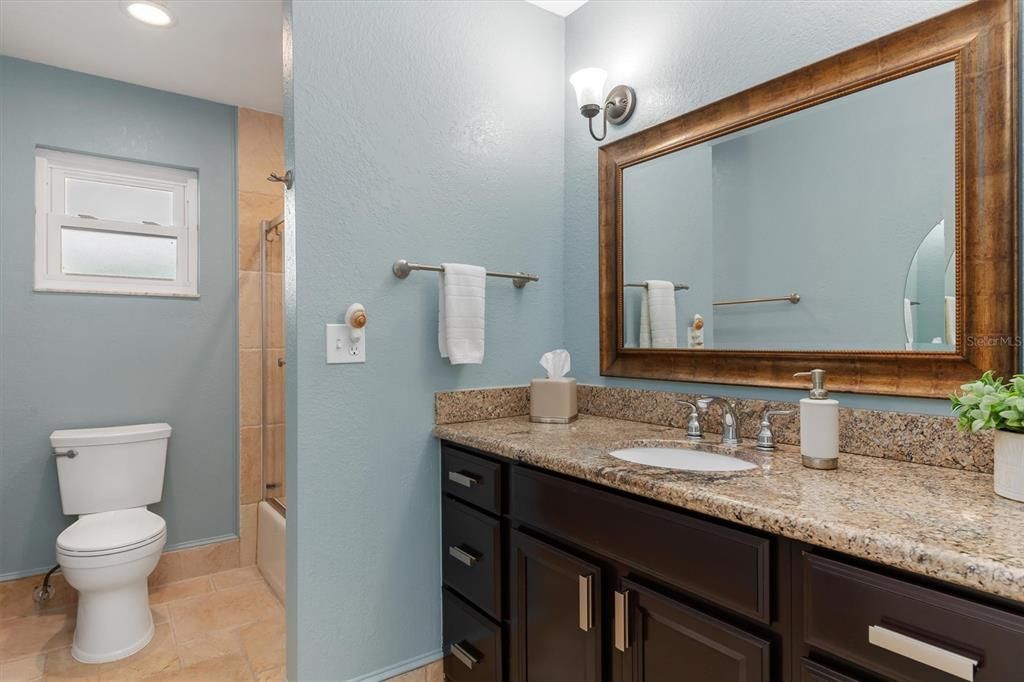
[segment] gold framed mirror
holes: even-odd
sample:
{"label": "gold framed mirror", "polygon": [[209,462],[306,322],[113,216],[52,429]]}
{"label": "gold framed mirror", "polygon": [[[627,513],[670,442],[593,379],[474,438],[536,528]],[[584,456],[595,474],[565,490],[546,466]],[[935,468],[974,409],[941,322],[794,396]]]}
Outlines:
{"label": "gold framed mirror", "polygon": [[936,398],[989,369],[1006,376],[1019,370],[1017,7],[1014,0],[981,0],[839,54],[599,148],[600,305],[601,373],[610,376],[798,388],[793,373],[815,367],[827,369],[833,390]]}

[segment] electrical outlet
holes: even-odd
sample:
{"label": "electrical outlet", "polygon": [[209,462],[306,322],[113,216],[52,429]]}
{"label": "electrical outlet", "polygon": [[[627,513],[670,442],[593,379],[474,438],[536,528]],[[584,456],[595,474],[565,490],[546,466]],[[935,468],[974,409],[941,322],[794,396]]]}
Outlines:
{"label": "electrical outlet", "polygon": [[342,324],[326,324],[326,364],[340,364],[365,363],[365,352],[367,340],[366,329],[362,330],[361,338],[357,340],[352,339],[348,325]]}

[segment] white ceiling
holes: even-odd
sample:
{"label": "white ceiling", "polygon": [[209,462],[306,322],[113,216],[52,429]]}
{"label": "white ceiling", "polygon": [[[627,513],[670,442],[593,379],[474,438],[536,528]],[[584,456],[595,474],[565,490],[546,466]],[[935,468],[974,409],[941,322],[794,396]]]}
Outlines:
{"label": "white ceiling", "polygon": [[280,114],[283,106],[281,28],[282,0],[168,0],[167,6],[177,23],[169,28],[150,27],[130,18],[121,8],[118,0],[0,0],[0,53],[19,58],[224,103]]}
{"label": "white ceiling", "polygon": [[584,4],[588,0],[525,0],[528,2],[563,17],[567,16]]}

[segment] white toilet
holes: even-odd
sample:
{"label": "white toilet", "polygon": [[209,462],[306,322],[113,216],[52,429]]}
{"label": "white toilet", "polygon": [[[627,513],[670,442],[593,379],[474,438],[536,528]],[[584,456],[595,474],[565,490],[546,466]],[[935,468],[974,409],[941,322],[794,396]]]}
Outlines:
{"label": "white toilet", "polygon": [[72,650],[73,658],[84,663],[102,663],[124,658],[144,648],[153,637],[154,627],[149,605],[147,578],[157,564],[166,540],[166,523],[145,507],[161,500],[168,439],[172,428],[166,423],[55,431],[49,436],[56,458],[63,511],[80,517],[57,537],[56,556],[67,582],[79,592],[77,621]]}

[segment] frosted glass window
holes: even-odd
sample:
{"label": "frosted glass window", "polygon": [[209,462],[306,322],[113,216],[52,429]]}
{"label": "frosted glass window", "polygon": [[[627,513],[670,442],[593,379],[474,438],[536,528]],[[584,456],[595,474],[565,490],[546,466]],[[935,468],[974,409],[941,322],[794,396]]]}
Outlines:
{"label": "frosted glass window", "polygon": [[174,224],[174,193],[170,191],[129,185],[72,178],[67,178],[65,182],[65,191],[66,213],[70,215],[87,215],[103,220],[137,223],[149,222],[167,226]]}
{"label": "frosted glass window", "polygon": [[109,276],[175,280],[177,268],[177,239],[172,237],[144,235],[122,232],[112,232],[64,227],[61,231],[61,267],[64,274]]}

